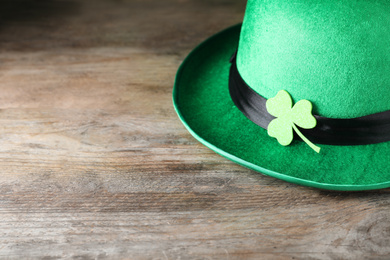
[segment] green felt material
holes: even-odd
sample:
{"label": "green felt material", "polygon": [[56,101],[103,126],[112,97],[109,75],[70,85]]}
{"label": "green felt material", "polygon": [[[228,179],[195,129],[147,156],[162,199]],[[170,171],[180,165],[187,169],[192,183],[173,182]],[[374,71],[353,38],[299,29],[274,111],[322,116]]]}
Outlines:
{"label": "green felt material", "polygon": [[267,100],[266,104],[266,108],[269,114],[273,115],[276,118],[271,121],[267,127],[267,131],[269,135],[276,138],[281,145],[286,146],[290,144],[293,140],[293,130],[300,136],[302,140],[318,153],[320,149],[308,140],[300,131],[296,126],[306,129],[311,129],[315,127],[317,123],[315,118],[312,114],[312,105],[310,101],[306,100],[301,100],[293,105],[291,97],[287,91],[281,89],[276,96]]}
{"label": "green felt material", "polygon": [[[229,59],[237,47],[240,33],[240,26],[235,26],[214,36],[199,46],[188,56],[179,69],[176,79],[173,95],[175,109],[184,124],[195,138],[216,152],[240,164],[265,174],[291,182],[319,188],[335,190],[364,190],[390,187],[390,156],[388,152],[390,147],[390,142],[370,145],[352,146],[341,146],[321,145],[321,153],[317,154],[303,142],[293,141],[290,145],[285,147],[278,144],[277,140],[268,136],[267,131],[256,125],[245,117],[234,105],[229,95],[228,88]],[[305,97],[298,96],[295,102],[300,99],[311,99],[305,95]],[[345,97],[354,92],[348,92]],[[381,94],[385,95],[382,88]],[[275,96],[277,91],[270,96]],[[375,106],[371,101],[370,106]],[[326,109],[331,111],[332,107]]]}
{"label": "green felt material", "polygon": [[352,118],[389,110],[390,109],[390,1],[384,0],[248,0],[247,9],[244,19],[237,57],[237,64],[238,70],[248,85],[265,98],[269,98],[275,96],[279,90],[284,89],[290,93],[295,102],[302,99],[310,100],[314,106],[314,113],[327,117],[340,118]]}

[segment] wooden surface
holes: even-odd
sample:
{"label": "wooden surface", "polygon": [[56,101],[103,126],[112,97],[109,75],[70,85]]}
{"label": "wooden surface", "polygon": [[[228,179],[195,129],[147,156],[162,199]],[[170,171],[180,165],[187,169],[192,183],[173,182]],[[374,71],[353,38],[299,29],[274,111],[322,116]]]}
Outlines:
{"label": "wooden surface", "polygon": [[183,127],[173,109],[171,95],[176,70],[189,51],[205,38],[226,27],[241,21],[245,6],[244,1],[224,0],[52,0],[2,0],[0,11],[0,259],[294,259],[390,259],[390,203],[389,190],[351,193],[331,192],[297,186],[265,176],[237,165],[219,156],[197,142]]}

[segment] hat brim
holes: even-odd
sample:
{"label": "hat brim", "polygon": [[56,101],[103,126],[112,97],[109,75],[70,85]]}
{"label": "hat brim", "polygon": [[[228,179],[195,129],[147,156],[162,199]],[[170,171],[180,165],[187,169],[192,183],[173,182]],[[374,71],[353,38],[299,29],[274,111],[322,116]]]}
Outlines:
{"label": "hat brim", "polygon": [[318,154],[303,142],[295,141],[289,146],[285,147],[278,144],[277,140],[268,136],[267,131],[256,125],[245,117],[235,106],[229,95],[228,82],[230,64],[229,59],[235,51],[238,45],[241,25],[236,25],[217,34],[208,39],[191,52],[181,65],[178,71],[173,92],[173,101],[176,111],[184,125],[196,139],[217,153],[243,166],[273,177],[297,184],[324,189],[349,191],[358,190],[370,190],[390,187],[390,171],[389,154],[390,142],[370,145],[352,146],[319,145],[322,151]]}

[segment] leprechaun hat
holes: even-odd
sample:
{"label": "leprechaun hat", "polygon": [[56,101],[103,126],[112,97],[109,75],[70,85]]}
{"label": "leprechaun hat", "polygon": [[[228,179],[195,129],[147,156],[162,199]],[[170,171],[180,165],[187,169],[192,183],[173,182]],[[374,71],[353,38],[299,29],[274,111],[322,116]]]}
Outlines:
{"label": "leprechaun hat", "polygon": [[219,154],[239,164],[267,175],[298,184],[332,190],[366,190],[390,187],[390,46],[390,2],[383,0],[328,0],[324,1],[288,0],[249,0],[242,25],[233,26],[209,38],[190,53],[178,70],[173,93],[174,106],[182,122],[193,136],[202,143]]}

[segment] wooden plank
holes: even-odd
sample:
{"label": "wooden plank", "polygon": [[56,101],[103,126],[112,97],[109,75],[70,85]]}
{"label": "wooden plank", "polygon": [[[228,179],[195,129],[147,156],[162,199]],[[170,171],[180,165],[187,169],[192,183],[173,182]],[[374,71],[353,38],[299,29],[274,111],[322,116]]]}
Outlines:
{"label": "wooden plank", "polygon": [[390,255],[390,235],[389,190],[348,193],[323,191],[298,186],[267,177],[239,166],[217,155],[197,142],[183,127],[172,108],[171,95],[176,70],[188,52],[205,38],[242,19],[245,3],[231,0],[225,1],[174,0],[154,1],[117,0],[9,1],[3,1],[0,17],[0,258],[7,259],[388,259]]}

